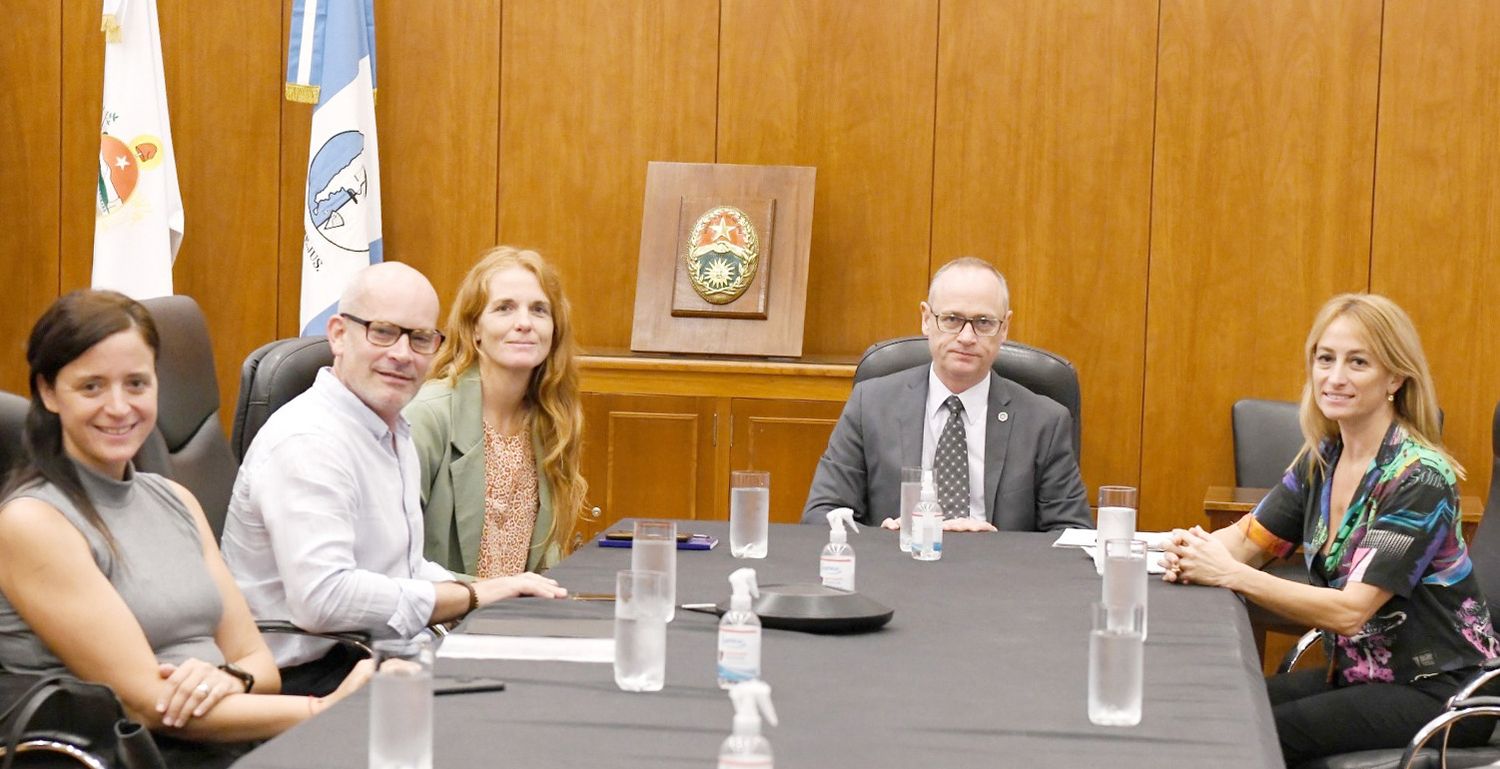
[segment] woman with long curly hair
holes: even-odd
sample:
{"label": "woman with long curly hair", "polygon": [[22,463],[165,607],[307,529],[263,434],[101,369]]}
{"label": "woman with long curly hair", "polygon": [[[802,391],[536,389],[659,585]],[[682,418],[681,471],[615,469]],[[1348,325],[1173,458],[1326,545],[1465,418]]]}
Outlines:
{"label": "woman with long curly hair", "polygon": [[464,278],[449,315],[445,341],[433,364],[433,377],[405,411],[420,455],[427,556],[450,570],[482,578],[546,569],[561,559],[583,502],[586,486],[579,470],[582,420],[576,347],[569,306],[557,271],[536,252],[501,245],[487,252]]}

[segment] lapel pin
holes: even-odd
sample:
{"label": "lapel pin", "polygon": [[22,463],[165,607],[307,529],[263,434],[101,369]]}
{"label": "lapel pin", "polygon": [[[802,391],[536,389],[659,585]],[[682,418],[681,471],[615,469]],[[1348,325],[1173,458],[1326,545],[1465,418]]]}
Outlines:
{"label": "lapel pin", "polygon": [[1009,418],[1008,412],[1001,411],[997,416],[997,420],[1001,422],[1006,422]]}

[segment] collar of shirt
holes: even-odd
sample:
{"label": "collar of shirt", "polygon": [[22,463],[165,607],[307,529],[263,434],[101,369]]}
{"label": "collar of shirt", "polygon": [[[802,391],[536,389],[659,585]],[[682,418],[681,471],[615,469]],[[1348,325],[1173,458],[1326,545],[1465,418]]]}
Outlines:
{"label": "collar of shirt", "polygon": [[[981,424],[987,410],[988,398],[992,377],[986,376],[980,382],[957,395],[964,407],[963,415],[966,432],[972,432],[972,428],[977,424]],[[926,420],[930,423],[936,421],[945,402],[950,395],[955,395],[940,380],[932,367],[929,367],[928,395],[925,412]]]}
{"label": "collar of shirt", "polygon": [[366,404],[335,375],[330,367],[323,367],[318,373],[312,389],[328,400],[342,413],[354,421],[370,433],[372,437],[389,445],[393,436],[398,439],[406,437],[410,434],[410,425],[404,416],[398,416],[394,432],[384,419]]}

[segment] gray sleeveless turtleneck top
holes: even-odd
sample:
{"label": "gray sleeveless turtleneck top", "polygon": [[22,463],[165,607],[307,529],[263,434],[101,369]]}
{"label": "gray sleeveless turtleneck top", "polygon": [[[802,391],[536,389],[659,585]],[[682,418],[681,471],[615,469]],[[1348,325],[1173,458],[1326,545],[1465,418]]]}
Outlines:
{"label": "gray sleeveless turtleneck top", "polygon": [[[199,534],[190,513],[163,477],[127,470],[125,481],[114,480],[74,463],[86,491],[116,541],[118,556],[112,554],[105,540],[58,488],[47,482],[19,490],[0,503],[0,507],[16,497],[33,497],[59,510],[87,541],[95,562],[134,615],[158,660],[176,664],[192,657],[217,665],[225,661],[212,636],[222,616],[222,600],[207,570]],[[8,599],[0,594],[0,669],[20,673],[66,673],[65,666],[22,620]]]}

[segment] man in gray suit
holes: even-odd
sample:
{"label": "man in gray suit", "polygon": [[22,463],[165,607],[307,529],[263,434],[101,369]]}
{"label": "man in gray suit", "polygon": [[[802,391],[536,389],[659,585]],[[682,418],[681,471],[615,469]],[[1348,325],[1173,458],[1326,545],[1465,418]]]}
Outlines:
{"label": "man in gray suit", "polygon": [[1086,492],[1072,446],[1071,416],[1063,406],[993,373],[991,366],[1005,338],[1011,316],[1005,279],[991,264],[974,257],[963,257],[942,266],[932,280],[927,301],[920,303],[921,323],[934,362],[856,384],[820,460],[803,513],[803,523],[825,523],[825,512],[836,507],[851,507],[860,522],[894,527],[899,508],[902,466],[933,468],[946,531],[1049,530],[1093,526]]}

